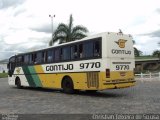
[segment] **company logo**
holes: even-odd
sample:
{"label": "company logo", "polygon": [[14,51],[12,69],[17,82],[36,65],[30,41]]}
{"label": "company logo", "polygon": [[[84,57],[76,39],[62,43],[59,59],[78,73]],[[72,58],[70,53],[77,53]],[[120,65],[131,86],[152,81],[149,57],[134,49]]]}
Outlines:
{"label": "company logo", "polygon": [[19,75],[21,68],[17,68],[16,71]]}
{"label": "company logo", "polygon": [[127,41],[128,40],[120,39],[117,41],[114,42],[118,44],[120,48],[125,48],[125,44]]}

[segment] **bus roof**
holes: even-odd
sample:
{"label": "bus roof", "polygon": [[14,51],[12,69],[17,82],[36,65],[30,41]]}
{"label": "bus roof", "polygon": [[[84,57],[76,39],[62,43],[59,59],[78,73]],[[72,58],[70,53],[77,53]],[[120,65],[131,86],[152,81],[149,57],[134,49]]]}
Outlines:
{"label": "bus roof", "polygon": [[12,56],[9,58],[15,57],[13,56],[21,55],[29,53],[33,53],[39,51],[45,50],[57,47],[67,45],[73,43],[75,43],[87,40],[95,38],[101,37],[107,34],[108,35],[116,35],[120,34],[130,36],[128,37],[133,37],[129,34],[127,34],[129,35],[120,33],[112,32],[102,32],[104,33],[99,33],[94,35],[88,36],[82,39],[73,41],[60,44],[54,46],[50,46],[42,49],[38,49],[34,51],[29,51],[24,53],[20,53]]}

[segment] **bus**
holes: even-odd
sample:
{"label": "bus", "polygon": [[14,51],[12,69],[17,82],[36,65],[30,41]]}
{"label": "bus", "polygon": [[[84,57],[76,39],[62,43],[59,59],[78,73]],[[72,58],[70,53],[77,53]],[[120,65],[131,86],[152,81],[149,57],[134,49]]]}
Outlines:
{"label": "bus", "polygon": [[14,86],[18,88],[27,87],[38,87],[56,89],[62,89],[66,93],[73,93],[78,90],[83,90],[92,92],[109,89],[114,89],[125,88],[133,86],[136,84],[134,77],[135,60],[134,59],[134,52],[132,36],[127,34],[111,32],[106,32],[95,35],[83,38],[83,39],[66,43],[61,44],[43,49],[25,53],[21,53],[13,56],[9,58],[8,69],[9,69],[8,80],[9,85]]}

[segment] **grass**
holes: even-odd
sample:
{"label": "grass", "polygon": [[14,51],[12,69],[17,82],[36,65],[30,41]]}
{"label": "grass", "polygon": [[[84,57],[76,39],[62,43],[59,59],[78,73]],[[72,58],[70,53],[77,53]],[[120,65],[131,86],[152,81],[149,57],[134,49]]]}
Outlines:
{"label": "grass", "polygon": [[8,73],[0,73],[0,78],[4,78],[8,76]]}

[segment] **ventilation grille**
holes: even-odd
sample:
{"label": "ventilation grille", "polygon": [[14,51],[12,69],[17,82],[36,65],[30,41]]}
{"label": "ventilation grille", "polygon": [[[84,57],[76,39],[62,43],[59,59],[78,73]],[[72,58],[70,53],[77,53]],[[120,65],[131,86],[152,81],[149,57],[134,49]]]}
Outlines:
{"label": "ventilation grille", "polygon": [[98,72],[91,72],[87,73],[87,84],[88,88],[93,87],[94,87],[98,88],[99,86],[99,76]]}

